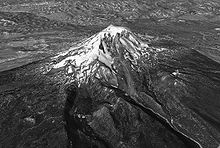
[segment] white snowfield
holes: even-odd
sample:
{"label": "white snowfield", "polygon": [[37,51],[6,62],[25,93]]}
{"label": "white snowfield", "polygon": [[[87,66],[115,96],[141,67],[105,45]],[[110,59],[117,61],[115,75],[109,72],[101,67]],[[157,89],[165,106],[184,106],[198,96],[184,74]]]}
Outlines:
{"label": "white snowfield", "polygon": [[[139,40],[130,30],[124,27],[119,27],[111,25],[105,29],[98,33],[85,40],[73,47],[72,47],[67,51],[56,56],[57,59],[62,57],[62,60],[52,66],[52,69],[56,69],[66,67],[68,74],[75,73],[77,72],[76,77],[80,83],[84,81],[87,77],[94,73],[98,66],[100,66],[100,63],[104,64],[107,67],[112,70],[112,65],[116,57],[111,54],[116,52],[120,57],[120,53],[124,54],[125,59],[128,59],[134,63],[136,63],[136,61],[140,56],[140,55],[145,52],[141,52],[142,48],[146,47],[147,49],[148,45]],[[118,51],[121,50],[119,47],[124,47],[125,51]]]}

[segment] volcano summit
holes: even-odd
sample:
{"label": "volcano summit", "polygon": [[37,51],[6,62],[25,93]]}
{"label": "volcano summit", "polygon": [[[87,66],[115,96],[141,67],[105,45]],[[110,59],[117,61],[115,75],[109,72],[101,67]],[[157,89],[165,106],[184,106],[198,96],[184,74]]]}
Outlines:
{"label": "volcano summit", "polygon": [[[118,61],[130,61],[133,66],[137,65],[137,61],[145,52],[142,51],[149,47],[139,40],[132,32],[127,29],[123,27],[118,27],[111,25],[100,32],[81,42],[74,47],[70,48],[67,52],[62,53],[55,58],[59,58],[63,59],[54,65],[52,65],[52,69],[58,69],[66,66],[67,73],[71,74],[72,72],[79,84],[88,82],[89,78],[93,76],[98,76],[96,71],[101,67],[109,70],[116,75],[116,67],[115,63]],[[113,80],[116,81],[118,80]]]}

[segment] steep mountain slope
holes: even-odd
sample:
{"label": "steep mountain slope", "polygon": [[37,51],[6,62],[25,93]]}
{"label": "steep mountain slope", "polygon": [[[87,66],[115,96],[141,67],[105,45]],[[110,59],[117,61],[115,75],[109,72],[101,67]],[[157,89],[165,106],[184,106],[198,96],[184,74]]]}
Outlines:
{"label": "steep mountain slope", "polygon": [[[63,71],[69,76],[69,84],[75,86],[70,90],[76,93],[70,95],[73,108],[72,119],[75,124],[83,122],[84,125],[78,129],[83,131],[83,133],[88,134],[84,126],[91,128],[92,131],[113,147],[118,144],[122,142],[125,146],[132,147],[132,145],[122,140],[112,139],[108,139],[108,137],[114,137],[121,129],[115,128],[119,125],[113,123],[124,122],[113,119],[110,114],[117,109],[117,100],[122,99],[143,110],[148,110],[156,116],[168,124],[171,128],[194,142],[200,147],[218,147],[220,135],[209,124],[195,113],[191,108],[184,104],[184,102],[195,100],[198,96],[191,96],[195,90],[190,90],[192,86],[186,82],[195,77],[183,74],[182,69],[187,68],[190,74],[191,68],[188,64],[179,67],[169,74],[166,70],[166,66],[176,66],[178,60],[185,58],[189,53],[197,55],[193,59],[189,56],[188,62],[192,62],[192,64],[198,64],[197,61],[203,60],[200,54],[186,49],[180,49],[175,51],[171,49],[150,47],[145,43],[140,40],[131,32],[127,28],[113,26],[111,25],[105,29],[66,51],[57,56],[55,62],[48,66],[49,73],[55,69]],[[218,108],[219,104],[215,106],[211,106],[216,109],[216,115],[210,115],[211,118],[217,122],[219,121],[218,116],[219,113]],[[103,114],[109,114],[107,118],[112,123],[105,123],[108,125],[103,125],[102,120],[106,120]],[[104,102],[108,107],[104,105],[92,104],[97,101]],[[207,100],[207,98],[200,97],[200,100],[206,101],[211,103],[213,99]],[[149,75],[152,69],[158,70],[155,75]],[[84,107],[87,105],[91,107],[88,112]],[[108,126],[103,129],[99,129],[99,126]],[[85,99],[85,105],[81,104]],[[72,117],[67,117],[67,124],[69,119]],[[115,133],[110,132],[113,128]],[[211,62],[214,64],[218,67],[217,63]],[[208,58],[206,66],[210,60]],[[127,136],[126,133],[121,136]],[[194,67],[192,70],[197,71]],[[215,89],[219,89],[218,85]],[[87,103],[87,99],[91,101]],[[70,127],[74,123],[69,124]],[[175,58],[176,55],[180,57]],[[163,65],[165,67],[159,67]],[[219,79],[219,76],[215,76]],[[86,114],[83,110],[86,110]],[[166,59],[168,57],[171,59]]]}

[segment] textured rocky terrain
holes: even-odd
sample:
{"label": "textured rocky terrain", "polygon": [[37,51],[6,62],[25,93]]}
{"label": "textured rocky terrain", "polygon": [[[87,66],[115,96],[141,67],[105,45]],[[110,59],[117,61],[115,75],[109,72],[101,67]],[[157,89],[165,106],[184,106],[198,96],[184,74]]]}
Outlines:
{"label": "textured rocky terrain", "polygon": [[41,0],[28,1],[22,0],[1,0],[0,5],[0,147],[6,148],[23,147],[70,147],[77,148],[98,147],[102,148],[109,147],[142,148],[146,147],[159,148],[194,147],[215,148],[219,147],[220,139],[220,34],[220,2],[216,0],[171,0],[143,1],[139,0],[115,1],[99,0],[101,1]]}

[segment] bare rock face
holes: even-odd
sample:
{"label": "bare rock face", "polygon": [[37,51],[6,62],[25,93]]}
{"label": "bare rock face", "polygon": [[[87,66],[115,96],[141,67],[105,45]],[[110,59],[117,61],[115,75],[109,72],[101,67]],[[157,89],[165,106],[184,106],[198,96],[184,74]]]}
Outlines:
{"label": "bare rock face", "polygon": [[[45,74],[50,74],[61,70],[67,78],[64,83],[68,86],[66,90],[67,98],[65,109],[65,114],[66,128],[69,140],[69,146],[76,147],[110,147],[114,148],[161,147],[218,147],[220,134],[211,126],[204,120],[189,106],[183,102],[190,98],[194,92],[192,85],[184,80],[188,76],[174,66],[172,73],[165,70],[173,61],[179,64],[179,60],[184,60],[179,57],[179,52],[186,57],[189,55],[189,60],[194,52],[186,49],[170,50],[172,49],[150,47],[128,29],[123,27],[117,27],[111,25],[102,31],[79,43],[64,52],[53,58],[51,63],[46,66]],[[200,56],[197,60],[201,60]]]}

